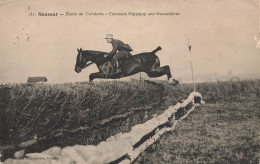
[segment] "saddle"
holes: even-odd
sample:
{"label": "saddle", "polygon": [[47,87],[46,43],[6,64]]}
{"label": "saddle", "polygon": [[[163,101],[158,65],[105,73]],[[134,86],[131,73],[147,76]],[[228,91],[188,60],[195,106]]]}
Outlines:
{"label": "saddle", "polygon": [[[132,54],[128,54],[128,55],[122,58],[118,59],[118,63],[116,61],[112,60],[113,66],[114,67],[114,70],[120,69],[121,70],[121,67],[120,66],[121,66],[121,64],[123,60],[128,58],[132,56]],[[118,64],[118,65],[117,65]]]}

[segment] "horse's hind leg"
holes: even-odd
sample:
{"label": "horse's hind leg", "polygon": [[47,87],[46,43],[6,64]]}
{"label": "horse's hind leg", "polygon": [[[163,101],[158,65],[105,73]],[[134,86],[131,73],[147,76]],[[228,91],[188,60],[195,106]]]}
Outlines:
{"label": "horse's hind leg", "polygon": [[162,75],[167,75],[168,80],[172,77],[171,74],[169,66],[167,65],[168,66],[160,67],[159,67],[155,69],[150,70],[152,71],[146,72],[148,76],[152,78],[159,77],[164,76]]}
{"label": "horse's hind leg", "polygon": [[146,72],[148,76],[153,78],[154,77],[159,77],[165,75],[167,75],[167,77],[170,83],[174,85],[180,84],[179,83],[177,80],[173,79],[171,74],[170,67],[167,65],[163,67],[158,67],[155,69],[150,70],[152,71]]}

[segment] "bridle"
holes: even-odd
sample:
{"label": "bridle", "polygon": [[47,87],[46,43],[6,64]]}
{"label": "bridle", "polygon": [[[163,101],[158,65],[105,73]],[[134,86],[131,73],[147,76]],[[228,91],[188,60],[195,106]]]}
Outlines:
{"label": "bridle", "polygon": [[[96,62],[91,61],[91,62],[87,64],[87,61],[86,64],[80,69],[83,69],[95,63]],[[82,50],[80,53],[79,59],[80,58],[81,61],[83,57],[82,54]],[[84,58],[83,60],[85,60]]]}
{"label": "bridle", "polygon": [[[83,69],[93,64],[95,62],[91,62],[87,64],[87,61],[86,64],[80,69]],[[82,52],[80,52],[80,60],[82,60]],[[85,59],[84,58],[84,60],[85,60]]]}
{"label": "bridle", "polygon": [[95,63],[93,62],[87,64],[81,69],[83,69]]}

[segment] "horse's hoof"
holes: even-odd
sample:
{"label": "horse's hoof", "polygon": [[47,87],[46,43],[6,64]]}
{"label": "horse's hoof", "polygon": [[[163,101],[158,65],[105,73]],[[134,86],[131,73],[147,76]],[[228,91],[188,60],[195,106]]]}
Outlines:
{"label": "horse's hoof", "polygon": [[175,80],[175,85],[176,85],[180,84],[178,80]]}
{"label": "horse's hoof", "polygon": [[170,78],[169,81],[170,85],[171,85],[175,86],[179,84],[179,81],[172,78]]}
{"label": "horse's hoof", "polygon": [[170,85],[175,86],[179,84],[177,84],[173,82],[174,83],[170,83]]}

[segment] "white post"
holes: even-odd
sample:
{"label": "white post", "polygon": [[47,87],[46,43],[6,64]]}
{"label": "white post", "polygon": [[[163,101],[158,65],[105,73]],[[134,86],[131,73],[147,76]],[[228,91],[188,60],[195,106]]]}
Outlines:
{"label": "white post", "polygon": [[260,48],[260,0],[258,0],[258,6],[259,4],[258,9],[258,26],[259,30],[258,28],[258,32],[255,36],[254,39],[256,42],[256,48]]}
{"label": "white post", "polygon": [[[192,61],[190,60],[189,59],[190,62],[192,74],[193,88],[195,93],[196,88],[195,90],[195,87],[194,77],[193,68]],[[188,49],[191,54],[191,45],[189,43],[189,37],[188,40]]]}
{"label": "white post", "polygon": [[191,65],[192,75],[193,87],[195,93],[195,85],[193,71],[193,67],[192,62],[193,61],[189,60]]}

